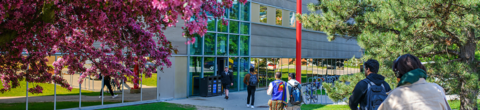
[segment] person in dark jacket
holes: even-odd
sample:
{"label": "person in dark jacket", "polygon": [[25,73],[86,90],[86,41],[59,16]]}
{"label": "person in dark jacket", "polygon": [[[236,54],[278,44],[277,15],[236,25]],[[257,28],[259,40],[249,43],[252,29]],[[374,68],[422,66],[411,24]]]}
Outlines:
{"label": "person in dark jacket", "polygon": [[[358,108],[358,105],[360,105],[360,109],[363,110],[367,104],[368,95],[366,97],[368,85],[366,82],[362,81],[361,81],[359,82],[358,82],[353,91],[352,94],[349,99],[349,105],[350,109],[355,110],[359,109]],[[377,85],[379,85],[383,84],[386,91],[387,92],[389,92],[391,89],[388,83],[384,81],[385,77],[381,75],[377,74],[379,69],[379,64],[377,60],[369,59],[368,61],[364,63],[365,72],[366,79],[367,79],[373,82]]]}
{"label": "person in dark jacket", "polygon": [[230,98],[228,97],[229,91],[230,86],[233,86],[233,76],[232,72],[230,72],[228,67],[227,65],[224,69],[224,71],[220,72],[221,79],[223,88],[225,91],[225,99],[226,99]]}

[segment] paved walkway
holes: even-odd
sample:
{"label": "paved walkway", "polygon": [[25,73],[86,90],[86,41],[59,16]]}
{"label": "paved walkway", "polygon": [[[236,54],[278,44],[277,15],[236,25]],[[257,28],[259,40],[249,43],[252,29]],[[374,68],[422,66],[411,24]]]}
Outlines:
{"label": "paved walkway", "polygon": [[[224,99],[224,96],[206,97],[194,97],[183,99],[168,101],[166,101],[170,103],[185,104],[194,105],[205,106],[220,107],[225,109],[226,110],[241,110],[252,109],[250,108],[246,108],[247,91],[242,91],[238,92],[232,92],[229,94],[229,98],[228,100]],[[266,90],[258,90],[257,92],[256,90],[255,101],[255,109],[260,110],[268,110],[268,100],[272,97],[266,94]],[[333,102],[325,95],[321,96],[320,96],[319,94],[319,102],[316,103],[319,104],[338,104]],[[337,103],[340,104],[347,104],[345,103]]]}

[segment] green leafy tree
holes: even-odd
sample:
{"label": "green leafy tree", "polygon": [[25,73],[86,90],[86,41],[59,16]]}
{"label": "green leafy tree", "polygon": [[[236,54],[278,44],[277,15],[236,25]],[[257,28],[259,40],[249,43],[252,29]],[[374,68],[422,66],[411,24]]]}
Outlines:
{"label": "green leafy tree", "polygon": [[297,18],[307,27],[327,33],[329,41],[333,40],[337,37],[341,37],[349,39],[356,39],[361,47],[365,49],[366,55],[362,58],[367,59],[373,58],[379,60],[381,66],[379,74],[386,76],[389,84],[396,84],[395,78],[391,69],[392,62],[399,56],[407,53],[412,54],[420,58],[425,62],[435,61],[431,64],[426,64],[428,77],[427,80],[441,85],[452,93],[460,95],[461,110],[472,109],[478,109],[476,103],[479,88],[478,85],[479,80],[477,68],[479,63],[475,58],[475,54],[479,39],[476,35],[480,32],[474,31],[480,27],[480,9],[479,7],[480,1],[474,0],[396,0],[319,0],[318,4],[309,4],[308,8],[312,11],[320,11],[323,13],[315,13],[307,15],[297,15]]}

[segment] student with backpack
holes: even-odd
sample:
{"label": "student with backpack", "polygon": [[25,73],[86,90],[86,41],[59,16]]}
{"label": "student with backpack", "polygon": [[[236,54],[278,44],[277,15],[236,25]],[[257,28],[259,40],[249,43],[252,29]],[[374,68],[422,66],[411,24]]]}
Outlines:
{"label": "student with backpack", "polygon": [[[247,85],[247,108],[249,108],[249,107],[253,109],[254,108],[254,104],[255,96],[256,87],[258,84],[258,76],[254,69],[255,68],[250,68],[250,73],[245,75],[243,82]],[[251,99],[251,106],[250,103],[250,97]]]}
{"label": "student with backpack", "polygon": [[284,107],[286,103],[287,97],[286,82],[285,82],[281,80],[282,76],[283,75],[279,72],[276,72],[275,75],[275,79],[277,80],[270,82],[270,83],[267,90],[267,95],[271,95],[273,97],[268,101],[269,109],[270,110],[284,110]]}
{"label": "student with backpack", "polygon": [[392,69],[395,73],[398,83],[397,87],[389,93],[389,96],[385,100],[379,107],[380,110],[449,110],[451,109],[446,98],[444,89],[435,83],[430,83],[426,81],[427,75],[426,69],[417,57],[413,55],[407,54],[399,57],[395,60],[393,64]]}
{"label": "student with backpack", "polygon": [[296,80],[295,79],[295,73],[290,73],[288,74],[287,91],[287,102],[286,109],[289,110],[301,110],[300,106],[303,101],[303,95],[301,90],[302,90],[301,84]]}
{"label": "student with backpack", "polygon": [[[388,83],[384,81],[384,76],[377,74],[379,69],[379,64],[377,60],[369,59],[368,61],[364,63],[364,71],[366,78],[357,83],[349,99],[349,105],[350,109],[355,110],[359,109],[362,110],[377,110],[378,108],[387,97],[386,93],[390,91],[391,89]],[[359,104],[360,106],[361,107],[357,108]]]}

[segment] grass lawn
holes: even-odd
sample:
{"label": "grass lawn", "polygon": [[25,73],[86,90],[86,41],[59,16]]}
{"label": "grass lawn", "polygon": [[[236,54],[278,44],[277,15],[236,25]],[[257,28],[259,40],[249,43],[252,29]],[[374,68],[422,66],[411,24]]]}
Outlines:
{"label": "grass lawn", "polygon": [[[142,76],[142,81],[143,79],[142,84],[144,85],[151,86],[155,86],[156,88],[157,84],[157,82],[156,78],[157,80],[157,75],[156,73],[152,73],[151,77],[149,78],[145,78],[145,75]],[[132,82],[132,78],[127,78],[127,82]]]}
{"label": "grass lawn", "polygon": [[[458,100],[454,100],[452,101],[448,101],[451,108],[451,109],[455,110],[453,109],[458,109],[456,110],[460,109],[460,101]],[[477,104],[480,104],[480,100],[477,100]],[[478,109],[480,109],[480,106],[478,106]]]}
{"label": "grass lawn", "polygon": [[321,90],[317,90],[317,94],[320,95],[327,95],[326,91],[323,89]]}
{"label": "grass lawn", "polygon": [[[43,87],[43,93],[37,94],[35,94],[29,93],[29,96],[53,96],[54,94],[54,84],[46,83],[29,83],[29,88],[36,87],[34,86],[39,85]],[[26,82],[24,81],[20,81],[20,86],[14,89],[10,89],[10,91],[8,91],[2,94],[3,93],[0,93],[0,97],[7,97],[22,96],[26,96],[25,91],[26,93]],[[77,88],[73,88],[72,91],[67,91],[69,90],[58,85],[57,86],[57,96],[64,95],[78,95],[79,93],[79,89]],[[86,90],[82,90],[82,95],[93,96],[97,96],[101,93],[92,91]],[[2,82],[0,82],[0,88],[3,88]]]}
{"label": "grass lawn", "polygon": [[329,105],[315,104],[311,104],[305,105],[305,104],[301,106],[301,109],[304,110],[350,110],[349,106],[347,105]]}
{"label": "grass lawn", "polygon": [[112,108],[104,109],[105,110],[196,110],[195,106],[191,105],[182,105],[169,103],[163,102],[158,102],[160,103],[156,103],[144,104],[140,105],[128,106]]}
{"label": "grass lawn", "polygon": [[[53,110],[54,108],[54,103],[52,102],[30,102],[29,105],[29,110]],[[0,103],[1,109],[6,110],[25,110],[25,103]],[[57,105],[56,109],[63,109],[70,108],[74,108],[79,106],[79,102],[57,102],[56,107]],[[101,105],[101,102],[82,102],[82,107],[98,105]],[[109,104],[120,103],[122,102],[104,102],[104,104]]]}

